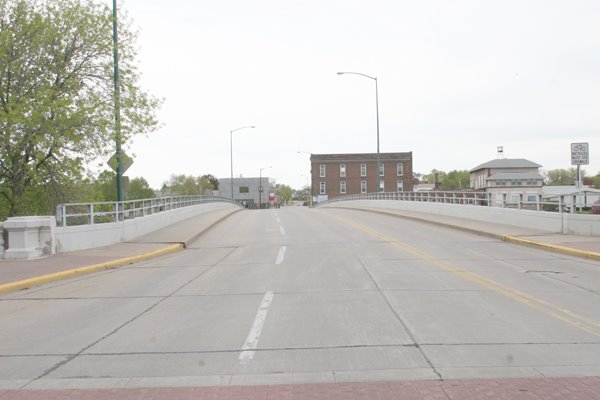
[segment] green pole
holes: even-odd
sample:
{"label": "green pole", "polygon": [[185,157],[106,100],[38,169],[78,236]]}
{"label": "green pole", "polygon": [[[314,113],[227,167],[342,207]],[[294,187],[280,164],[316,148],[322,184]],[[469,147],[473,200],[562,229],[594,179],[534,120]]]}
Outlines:
{"label": "green pole", "polygon": [[117,0],[113,0],[113,47],[114,69],[114,99],[115,121],[115,135],[116,149],[117,167],[116,171],[117,189],[117,201],[121,202],[124,201],[124,194],[122,170],[123,169],[121,151],[121,141],[120,104],[120,92],[119,69],[118,38],[117,9]]}

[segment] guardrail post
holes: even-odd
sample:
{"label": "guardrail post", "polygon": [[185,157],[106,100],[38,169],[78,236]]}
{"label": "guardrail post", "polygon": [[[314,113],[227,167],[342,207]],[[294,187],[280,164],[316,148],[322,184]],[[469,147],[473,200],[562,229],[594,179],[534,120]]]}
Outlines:
{"label": "guardrail post", "polygon": [[577,203],[577,195],[573,195],[572,202],[573,200],[573,205],[570,210],[572,214],[574,214],[576,213]]}
{"label": "guardrail post", "polygon": [[559,198],[559,213],[563,213],[564,197],[564,195],[560,195]]}
{"label": "guardrail post", "polygon": [[4,233],[3,226],[4,225],[0,224],[0,259],[3,259],[4,257],[4,249],[5,251],[4,242]]}
{"label": "guardrail post", "polygon": [[521,209],[522,208],[523,200],[523,194],[521,193],[519,193],[519,196],[518,209]]}

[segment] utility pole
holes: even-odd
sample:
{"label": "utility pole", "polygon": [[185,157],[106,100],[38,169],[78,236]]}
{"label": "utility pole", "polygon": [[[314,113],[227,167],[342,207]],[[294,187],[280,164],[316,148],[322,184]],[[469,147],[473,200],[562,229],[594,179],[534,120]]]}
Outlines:
{"label": "utility pole", "polygon": [[114,103],[115,125],[116,161],[117,160],[116,176],[117,196],[117,201],[120,202],[124,201],[123,172],[123,167],[121,145],[122,138],[121,135],[120,110],[120,92],[119,69],[118,38],[117,7],[117,0],[113,0],[113,39],[114,79]]}

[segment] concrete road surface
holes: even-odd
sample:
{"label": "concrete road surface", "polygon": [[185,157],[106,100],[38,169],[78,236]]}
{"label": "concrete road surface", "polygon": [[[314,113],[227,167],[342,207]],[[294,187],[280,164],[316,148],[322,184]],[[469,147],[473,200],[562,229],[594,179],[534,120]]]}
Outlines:
{"label": "concrete road surface", "polygon": [[182,252],[154,260],[0,296],[0,389],[17,389],[248,385],[281,383],[358,382],[390,380],[433,380],[457,378],[512,378],[600,375],[600,263],[542,251],[429,224],[361,211],[297,208],[240,212],[222,222]]}

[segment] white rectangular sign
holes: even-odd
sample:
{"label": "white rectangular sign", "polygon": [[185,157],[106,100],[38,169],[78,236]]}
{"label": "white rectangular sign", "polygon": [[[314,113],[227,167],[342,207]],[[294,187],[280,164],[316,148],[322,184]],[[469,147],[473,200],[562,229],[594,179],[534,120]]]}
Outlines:
{"label": "white rectangular sign", "polygon": [[589,165],[589,147],[588,143],[571,143],[571,165]]}

